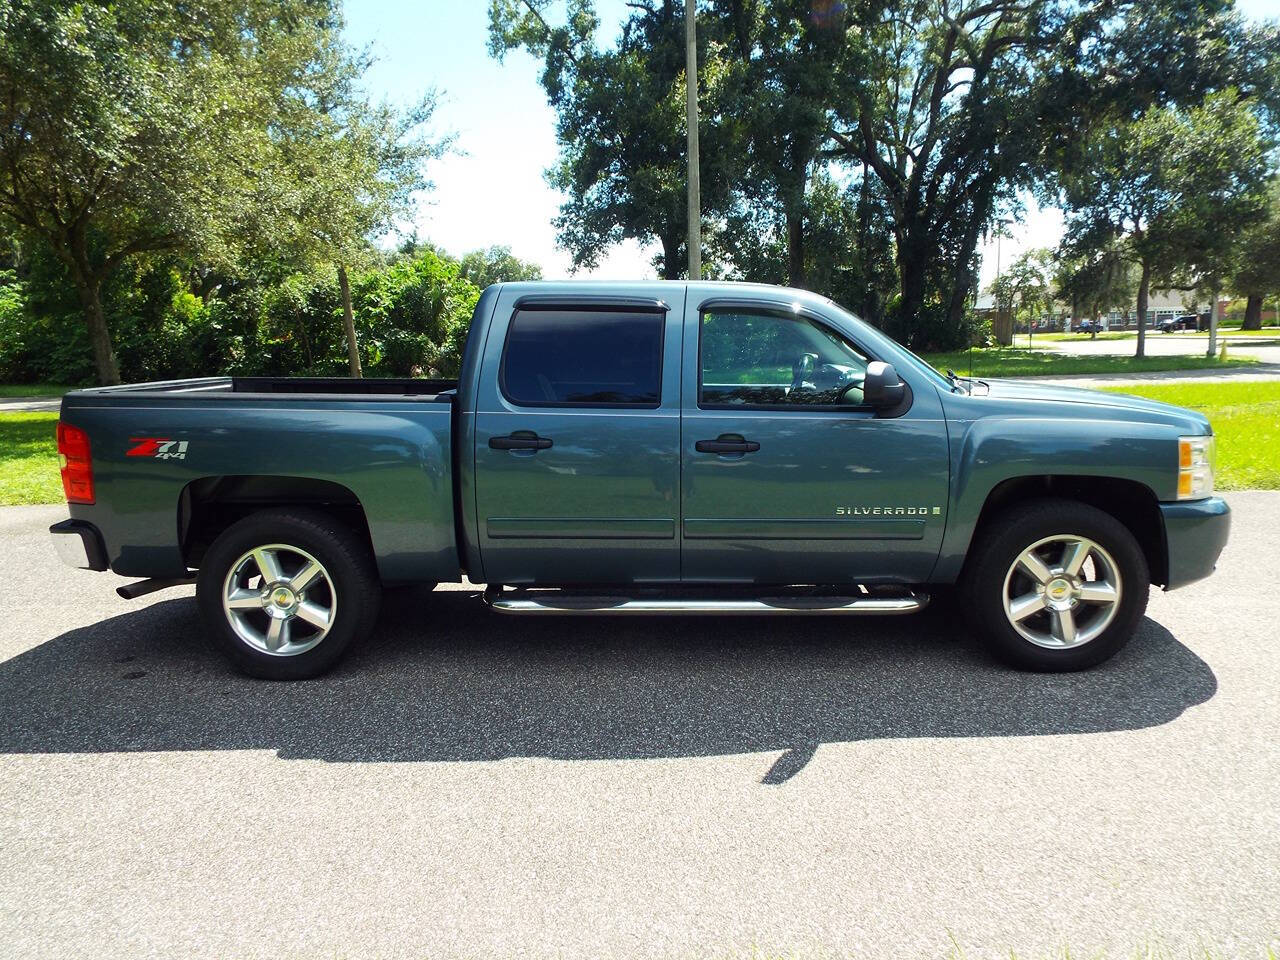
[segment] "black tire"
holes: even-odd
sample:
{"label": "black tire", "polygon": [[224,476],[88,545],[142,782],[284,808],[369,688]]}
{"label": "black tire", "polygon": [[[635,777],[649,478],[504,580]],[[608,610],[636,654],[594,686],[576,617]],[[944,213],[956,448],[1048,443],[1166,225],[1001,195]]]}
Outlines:
{"label": "black tire", "polygon": [[[368,545],[356,533],[321,513],[296,508],[257,512],[233,524],[214,541],[203,558],[197,578],[197,600],[211,644],[239,670],[253,677],[275,680],[311,679],[331,669],[348,651],[352,644],[368,634],[376,621],[382,590]],[[312,648],[290,655],[274,654],[258,648],[238,634],[223,606],[223,592],[229,575],[244,555],[262,546],[279,544],[305,551],[322,565],[326,579],[323,588],[335,607],[327,632]]]}
{"label": "black tire", "polygon": [[[1142,549],[1128,529],[1111,515],[1078,501],[1048,498],[1019,504],[988,520],[971,545],[971,560],[962,582],[974,624],[994,655],[1017,668],[1058,673],[1086,669],[1109,659],[1128,642],[1145,612],[1150,588],[1148,565]],[[1073,647],[1049,648],[1027,639],[1015,628],[1005,610],[1006,578],[1023,551],[1042,540],[1061,535],[1085,538],[1100,546],[1110,556],[1119,579],[1119,599],[1111,622],[1094,637]],[[1080,606],[1083,617],[1098,616],[1093,607]],[[1039,622],[1047,623],[1052,614],[1045,610]]]}

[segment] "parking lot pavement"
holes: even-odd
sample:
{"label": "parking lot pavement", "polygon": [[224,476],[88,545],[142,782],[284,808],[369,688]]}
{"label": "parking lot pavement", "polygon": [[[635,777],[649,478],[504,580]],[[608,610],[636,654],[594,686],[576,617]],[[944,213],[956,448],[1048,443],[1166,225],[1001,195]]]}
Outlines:
{"label": "parking lot pavement", "polygon": [[988,661],[948,607],[900,619],[511,619],[487,612],[471,589],[391,593],[375,640],[327,679],[278,685],[239,678],[203,647],[189,588],[127,603],[114,596],[115,577],[62,570],[43,532],[60,507],[0,510],[0,886],[0,955],[7,957],[683,957],[786,954],[891,958],[964,956],[1129,955],[1145,946],[1255,958],[1280,935],[1280,592],[1271,588],[1280,537],[1280,493],[1233,494],[1234,533],[1216,577],[1172,594],[1155,594],[1137,639],[1110,664],[1080,675],[1014,674]]}

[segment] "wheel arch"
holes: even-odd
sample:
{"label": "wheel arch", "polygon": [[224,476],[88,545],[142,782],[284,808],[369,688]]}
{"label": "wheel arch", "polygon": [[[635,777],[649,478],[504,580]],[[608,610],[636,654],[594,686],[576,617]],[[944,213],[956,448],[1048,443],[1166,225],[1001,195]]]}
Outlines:
{"label": "wheel arch", "polygon": [[1154,490],[1139,481],[1103,476],[1040,474],[1007,478],[993,487],[984,501],[965,552],[965,560],[960,576],[968,568],[972,559],[969,549],[987,525],[1012,506],[1034,500],[1052,497],[1085,503],[1110,515],[1132,533],[1144,554],[1153,584],[1164,585],[1168,579],[1168,563],[1163,520]]}
{"label": "wheel arch", "polygon": [[304,508],[325,514],[353,532],[374,552],[368,523],[363,506],[354,492],[341,484],[317,478],[276,475],[219,475],[199,478],[187,484],[179,496],[177,521],[180,548],[187,567],[198,568],[208,547],[222,532],[242,518],[264,510],[283,507]]}

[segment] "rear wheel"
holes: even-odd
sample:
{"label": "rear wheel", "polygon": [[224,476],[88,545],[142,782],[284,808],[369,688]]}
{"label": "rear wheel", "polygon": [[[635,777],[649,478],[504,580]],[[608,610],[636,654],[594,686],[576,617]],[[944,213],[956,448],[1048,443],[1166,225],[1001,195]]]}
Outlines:
{"label": "rear wheel", "polygon": [[995,654],[1019,668],[1047,671],[1083,670],[1109,658],[1127,642],[1145,612],[1149,591],[1149,572],[1142,549],[1128,529],[1108,514],[1084,503],[1065,500],[1042,500],[1018,506],[992,520],[973,546],[974,561],[965,582],[978,628]]}
{"label": "rear wheel", "polygon": [[266,679],[306,679],[328,671],[347,651],[352,643],[369,632],[377,615],[381,589],[367,545],[351,531],[318,512],[273,510],[254,514],[237,522],[221,534],[204,555],[197,582],[197,599],[213,645],[244,673]]}

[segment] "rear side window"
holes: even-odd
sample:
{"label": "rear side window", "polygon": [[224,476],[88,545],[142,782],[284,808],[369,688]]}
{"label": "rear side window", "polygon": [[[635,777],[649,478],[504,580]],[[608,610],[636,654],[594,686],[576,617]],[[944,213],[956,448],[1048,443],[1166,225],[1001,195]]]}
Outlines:
{"label": "rear side window", "polygon": [[592,309],[525,309],[516,311],[507,335],[500,376],[503,395],[512,403],[527,406],[619,406],[658,407],[660,399],[664,315],[656,312]]}

